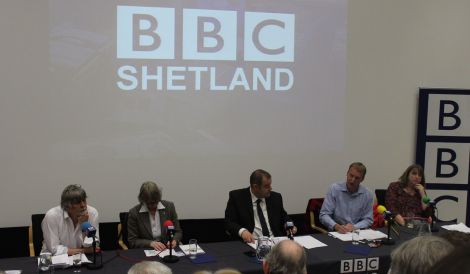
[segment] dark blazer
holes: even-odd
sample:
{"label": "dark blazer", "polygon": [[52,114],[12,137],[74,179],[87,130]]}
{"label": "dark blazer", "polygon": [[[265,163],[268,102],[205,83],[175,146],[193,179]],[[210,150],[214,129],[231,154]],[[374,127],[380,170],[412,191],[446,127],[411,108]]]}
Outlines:
{"label": "dark blazer", "polygon": [[142,206],[141,204],[134,206],[129,212],[127,221],[128,237],[129,247],[134,248],[149,247],[152,241],[157,240],[166,243],[168,240],[163,223],[167,220],[171,220],[175,227],[176,232],[174,238],[176,241],[180,241],[182,237],[182,233],[175,208],[174,204],[169,201],[162,200],[161,202],[164,206],[166,208],[158,211],[160,218],[162,235],[160,239],[153,239],[149,216],[149,212],[139,212]]}
{"label": "dark blazer", "polygon": [[[225,212],[225,230],[233,237],[239,238],[238,233],[241,228],[245,228],[253,234],[254,226],[254,217],[253,206],[251,198],[250,187],[247,188],[230,191],[229,198]],[[283,207],[282,195],[276,192],[271,192],[271,196],[265,199],[266,203],[270,227],[275,237],[284,236],[286,235],[284,227],[285,224],[289,219],[287,214]]]}

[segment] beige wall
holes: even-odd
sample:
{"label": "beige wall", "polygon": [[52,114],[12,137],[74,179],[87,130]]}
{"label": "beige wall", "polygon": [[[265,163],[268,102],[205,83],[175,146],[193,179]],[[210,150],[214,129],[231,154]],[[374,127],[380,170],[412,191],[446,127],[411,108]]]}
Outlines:
{"label": "beige wall", "polygon": [[[468,27],[470,23],[470,1],[462,0],[443,1],[439,0],[350,0],[348,17],[348,70],[346,123],[348,128],[346,132],[348,143],[346,153],[352,157],[356,155],[364,155],[369,171],[367,182],[371,188],[387,186],[389,181],[398,177],[408,165],[414,161],[417,125],[418,87],[470,89],[470,33]],[[453,214],[445,211],[440,214]]]}

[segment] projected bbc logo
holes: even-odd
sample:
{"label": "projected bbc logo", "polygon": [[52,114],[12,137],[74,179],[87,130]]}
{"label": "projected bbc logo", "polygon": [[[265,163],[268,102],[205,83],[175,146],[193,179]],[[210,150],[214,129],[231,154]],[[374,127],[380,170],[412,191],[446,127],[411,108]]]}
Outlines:
{"label": "projected bbc logo", "polygon": [[[295,14],[253,12],[243,12],[243,19],[237,18],[237,11],[224,10],[182,9],[182,38],[177,40],[175,29],[176,21],[175,8],[126,6],[117,6],[117,58],[124,59],[175,59],[176,41],[182,41],[181,52],[182,60],[212,60],[235,61],[237,57],[237,27],[243,25],[243,60],[248,61],[293,62],[294,57]],[[238,20],[245,20],[242,25]]]}

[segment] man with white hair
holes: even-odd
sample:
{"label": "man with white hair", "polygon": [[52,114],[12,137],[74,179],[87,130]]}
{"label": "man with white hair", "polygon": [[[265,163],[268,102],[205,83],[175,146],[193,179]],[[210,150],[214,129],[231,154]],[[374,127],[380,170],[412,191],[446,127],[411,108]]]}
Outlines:
{"label": "man with white hair", "polygon": [[290,240],[283,240],[273,247],[272,249],[265,258],[263,262],[263,270],[264,274],[307,274],[306,265],[307,260],[306,255],[304,248],[294,241]]}
{"label": "man with white hair", "polygon": [[163,264],[155,261],[143,261],[134,265],[129,269],[128,274],[172,274],[172,270],[170,268]]}

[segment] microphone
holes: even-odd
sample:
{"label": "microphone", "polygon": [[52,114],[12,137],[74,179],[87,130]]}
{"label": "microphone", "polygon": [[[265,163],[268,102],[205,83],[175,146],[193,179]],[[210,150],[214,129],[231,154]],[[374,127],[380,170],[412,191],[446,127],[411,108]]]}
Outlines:
{"label": "microphone", "polygon": [[96,234],[96,228],[92,226],[89,222],[83,222],[81,225],[81,229],[84,234],[85,232],[86,237],[92,237],[94,238]]}
{"label": "microphone", "polygon": [[426,196],[422,198],[422,202],[427,205],[431,208],[431,232],[438,232],[439,230],[439,228],[435,225],[437,220],[436,213],[437,208],[436,207],[436,202],[435,200],[431,200],[428,196]]}
{"label": "microphone", "polygon": [[176,256],[172,254],[172,244],[175,232],[175,228],[173,222],[170,220],[166,220],[163,224],[164,228],[165,226],[167,236],[169,240],[169,244],[170,254],[164,257],[163,260],[165,262],[170,263],[174,263],[179,261],[179,258]]}
{"label": "microphone", "polygon": [[294,240],[293,232],[294,224],[292,221],[287,221],[284,226],[287,234],[287,236],[290,240]]}
{"label": "microphone", "polygon": [[382,241],[383,244],[387,245],[391,245],[395,244],[394,238],[393,240],[391,237],[391,228],[393,221],[393,214],[389,211],[387,210],[385,206],[381,205],[378,205],[377,208],[377,212],[384,215],[384,217],[387,221],[387,239],[383,240]]}
{"label": "microphone", "polygon": [[377,211],[379,214],[383,214],[385,219],[389,219],[394,216],[393,215],[392,212],[387,210],[385,206],[381,205],[378,205],[377,207]]}
{"label": "microphone", "polygon": [[81,225],[81,229],[84,234],[85,232],[86,237],[91,237],[93,242],[92,241],[93,255],[93,262],[89,264],[87,264],[87,268],[91,270],[96,270],[102,268],[103,264],[102,263],[102,256],[100,262],[97,262],[96,257],[97,253],[96,242],[96,233],[97,231],[95,227],[94,227],[87,221],[88,222],[83,222]]}

